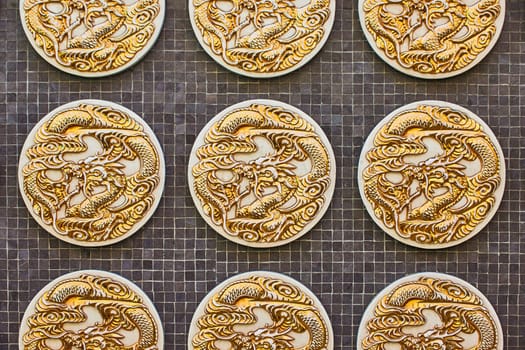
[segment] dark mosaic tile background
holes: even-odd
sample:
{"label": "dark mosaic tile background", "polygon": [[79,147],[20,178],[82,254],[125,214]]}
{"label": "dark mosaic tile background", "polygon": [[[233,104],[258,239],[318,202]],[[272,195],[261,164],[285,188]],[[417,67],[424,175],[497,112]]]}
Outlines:
{"label": "dark mosaic tile background", "polygon": [[[357,0],[338,0],[335,26],[327,45],[314,60],[297,72],[273,80],[252,80],[227,72],[208,57],[195,40],[187,14],[186,0],[168,0],[167,16],[162,34],[151,52],[133,68],[110,78],[87,80],[68,75],[51,67],[32,50],[20,24],[17,0],[0,0],[0,348],[17,349],[19,322],[32,296],[49,281],[64,273],[80,269],[104,269],[123,275],[140,285],[155,303],[164,322],[167,349],[185,349],[189,322],[201,298],[219,282],[236,273],[258,269],[266,269],[291,275],[311,288],[325,305],[333,324],[336,348],[354,349],[360,318],[368,302],[387,284],[409,273],[424,271],[435,271],[453,274],[477,286],[495,306],[503,325],[506,349],[516,350],[524,348],[525,304],[525,187],[523,183],[525,164],[525,67],[525,1],[507,0],[507,20],[499,42],[483,62],[463,75],[442,81],[422,81],[397,73],[378,58],[366,43],[358,21]],[[319,122],[332,142],[338,164],[338,177],[336,191],[331,207],[321,222],[307,235],[291,244],[271,250],[254,250],[231,243],[213,232],[198,215],[189,194],[186,178],[188,156],[195,136],[211,117],[227,106],[249,98],[272,98],[298,106]],[[400,244],[381,232],[364,210],[356,183],[356,165],[364,139],[383,116],[401,105],[421,99],[440,99],[466,106],[487,121],[499,139],[506,157],[507,185],[503,202],[492,222],[473,239],[457,247],[441,251],[423,251]],[[105,99],[122,104],[143,116],[157,134],[165,151],[168,173],[164,196],[156,213],[146,226],[131,238],[107,248],[82,249],[60,241],[39,228],[24,206],[17,187],[18,154],[28,132],[42,116],[59,105],[81,98]]]}

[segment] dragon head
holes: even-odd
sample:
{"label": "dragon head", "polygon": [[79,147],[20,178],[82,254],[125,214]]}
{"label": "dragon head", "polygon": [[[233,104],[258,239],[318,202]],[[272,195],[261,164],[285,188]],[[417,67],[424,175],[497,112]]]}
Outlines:
{"label": "dragon head", "polygon": [[429,197],[433,196],[437,188],[446,187],[446,183],[457,182],[453,179],[465,177],[464,170],[465,170],[465,166],[454,161],[450,161],[446,159],[436,158],[431,158],[419,164],[418,163],[419,173],[417,176],[418,180],[424,182],[426,191]]}
{"label": "dragon head", "polygon": [[107,350],[115,350],[120,349],[124,346],[121,340],[124,336],[120,334],[115,330],[103,329],[96,325],[94,326],[85,328],[75,333],[69,333],[60,340],[67,346],[70,346],[65,348],[84,350],[98,350],[102,349]]}
{"label": "dragon head", "polygon": [[293,171],[296,167],[292,164],[289,164],[290,158],[284,159],[280,159],[279,155],[267,155],[249,162],[248,166],[252,169],[252,173],[254,177],[255,183],[254,189],[257,196],[262,198],[264,191],[264,189],[271,186],[277,186],[281,190],[280,186],[282,181],[281,179],[289,176],[291,177],[295,176]]}
{"label": "dragon head", "polygon": [[286,334],[291,330],[281,332],[270,328],[261,328],[244,334],[238,335],[232,342],[234,345],[234,349],[239,350],[282,350],[294,348],[292,341],[295,339]]}
{"label": "dragon head", "polygon": [[463,348],[460,343],[464,340],[458,336],[459,330],[450,333],[447,329],[436,327],[421,333],[419,333],[415,336],[409,336],[403,340],[403,344],[407,350],[462,350]]}

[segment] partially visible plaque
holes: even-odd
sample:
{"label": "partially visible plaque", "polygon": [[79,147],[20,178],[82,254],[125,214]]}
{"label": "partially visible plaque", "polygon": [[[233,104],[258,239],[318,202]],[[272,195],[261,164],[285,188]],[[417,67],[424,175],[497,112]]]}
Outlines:
{"label": "partially visible plaque", "polygon": [[164,338],[162,324],[156,309],[145,293],[137,286],[121,276],[109,272],[93,270],[83,270],[64,275],[54,280],[44,287],[33,299],[27,308],[22,320],[19,335],[19,350],[48,349],[119,349],[164,350]]}
{"label": "partially visible plaque", "polygon": [[223,282],[211,291],[203,300],[195,312],[190,326],[187,350],[229,349],[277,349],[298,350],[305,349],[334,350],[334,338],[330,320],[323,306],[314,294],[306,287],[294,279],[281,274],[263,271],[256,271],[237,275]]}
{"label": "partially visible plaque", "polygon": [[502,31],[505,14],[505,0],[359,0],[359,15],[363,31],[368,41],[378,56],[391,66],[401,72],[415,77],[429,79],[447,78],[463,73],[476,65],[492,50]]}
{"label": "partially visible plaque", "polygon": [[503,350],[504,342],[501,324],[495,311],[488,299],[478,290],[467,282],[449,275],[437,273],[417,273],[397,280],[388,286],[376,296],[366,309],[359,327],[357,350],[404,349],[439,349],[472,350],[476,349]]}
{"label": "partially visible plaque", "polygon": [[335,0],[272,0],[252,1],[189,0],[190,19],[196,36],[203,49],[219,64],[236,73],[255,78],[268,78],[287,74],[303,66],[318,53],[326,42],[331,31],[335,17]]}
{"label": "partially visible plaque", "polygon": [[67,73],[84,77],[100,77],[118,73],[134,65],[151,49],[161,32],[165,11],[165,0],[20,0],[20,16],[26,36],[37,53],[53,66]]}

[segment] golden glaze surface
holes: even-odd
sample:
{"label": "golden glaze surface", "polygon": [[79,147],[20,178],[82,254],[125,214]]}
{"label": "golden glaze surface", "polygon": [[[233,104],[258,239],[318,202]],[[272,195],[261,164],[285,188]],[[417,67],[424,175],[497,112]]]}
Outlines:
{"label": "golden glaze surface", "polygon": [[[304,228],[318,216],[326,206],[328,188],[332,181],[333,171],[326,146],[312,125],[300,116],[286,109],[262,104],[253,104],[232,111],[219,121],[214,123],[205,136],[204,144],[197,149],[198,162],[192,169],[194,191],[202,206],[204,212],[215,225],[229,236],[235,237],[249,243],[263,243],[284,241],[302,233]],[[260,145],[261,138],[265,142],[266,148]],[[252,159],[246,159],[246,155],[253,155]]]}
{"label": "golden glaze surface", "polygon": [[[44,293],[36,302],[35,308],[26,320],[27,331],[22,335],[23,350],[67,350],[72,349],[95,350],[162,350],[158,348],[159,327],[155,318],[142,298],[124,284],[108,277],[103,277],[86,274],[82,274],[77,277],[69,278],[62,280]],[[134,340],[131,345],[129,335],[134,333]]]}
{"label": "golden glaze surface", "polygon": [[135,225],[145,217],[150,210],[155,200],[155,191],[160,182],[160,157],[156,146],[142,126],[125,112],[110,107],[87,104],[80,105],[56,113],[39,128],[25,154],[27,162],[22,165],[22,189],[30,203],[30,208],[48,229],[77,242],[103,242],[117,239],[136,229]]}
{"label": "golden glaze surface", "polygon": [[474,61],[490,46],[497,35],[497,27],[496,22],[499,16],[503,16],[502,9],[502,0],[480,0],[470,5],[460,0],[364,0],[361,9],[364,13],[364,25],[373,38],[372,44],[382,51],[387,58],[396,62],[401,67],[421,74],[437,75],[462,70]]}
{"label": "golden glaze surface", "polygon": [[230,5],[224,9],[219,0],[191,0],[193,7],[193,19],[195,27],[202,39],[203,44],[209,48],[215,57],[227,66],[234,67],[249,73],[272,73],[285,71],[299,64],[324,41],[328,34],[326,26],[333,14],[331,0],[310,0],[304,1],[278,0],[238,0],[226,1]]}
{"label": "golden glaze surface", "polygon": [[459,240],[469,235],[491,212],[496,203],[495,194],[502,181],[502,161],[496,146],[480,124],[462,112],[445,107],[418,104],[417,107],[398,113],[385,124],[377,134],[373,135],[373,145],[366,153],[367,166],[362,173],[364,192],[367,201],[372,205],[373,213],[387,229],[392,230],[400,237],[423,245],[444,244]]}
{"label": "golden glaze surface", "polygon": [[[366,336],[361,342],[361,350],[383,350],[393,348],[404,350],[427,350],[431,349],[442,350],[494,350],[502,348],[498,334],[497,321],[483,302],[473,291],[450,280],[428,277],[420,277],[419,279],[399,284],[378,301],[373,310],[373,314],[366,324]],[[429,319],[437,316],[439,321]],[[470,345],[465,345],[467,338]]]}
{"label": "golden glaze surface", "polygon": [[[293,284],[273,277],[252,276],[232,282],[213,295],[211,299],[206,305],[204,313],[197,321],[198,332],[192,339],[193,350],[204,350],[219,349],[216,345],[220,340],[224,344],[228,344],[228,349],[248,349],[252,350],[279,349],[324,350],[329,348],[329,331],[322,315],[317,308],[314,301]],[[307,335],[307,344],[300,347],[295,345],[296,337],[303,334]],[[271,322],[260,322],[257,310],[261,310],[271,317]],[[237,330],[241,327],[251,326],[254,330],[244,331]]]}
{"label": "golden glaze surface", "polygon": [[139,0],[130,2],[129,0],[24,0],[23,7],[23,18],[26,27],[36,44],[45,56],[60,68],[66,68],[75,73],[101,73],[115,71],[134,59],[144,48],[152,38],[157,30],[155,22],[161,10],[159,0]]}

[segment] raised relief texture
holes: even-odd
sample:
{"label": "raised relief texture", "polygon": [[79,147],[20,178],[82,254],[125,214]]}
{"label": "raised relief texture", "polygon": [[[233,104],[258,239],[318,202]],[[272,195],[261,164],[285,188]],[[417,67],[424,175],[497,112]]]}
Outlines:
{"label": "raised relief texture", "polygon": [[159,0],[140,0],[136,1],[122,0],[25,0],[23,6],[25,23],[37,46],[41,48],[44,54],[60,66],[69,68],[80,73],[87,72],[104,72],[114,70],[133,60],[138,53],[146,46],[156,30],[154,22],[161,10]]}
{"label": "raised relief texture", "polygon": [[[247,72],[266,73],[271,73],[283,71],[293,67],[300,62],[318,46],[322,39],[327,34],[324,27],[331,15],[330,0],[314,0],[300,1],[278,0],[193,0],[194,12],[194,22],[203,39],[205,45],[226,64],[243,70]],[[296,3],[303,3],[300,7]]]}
{"label": "raised relief texture", "polygon": [[[221,343],[228,346],[219,348],[238,349],[282,349],[323,350],[328,348],[329,340],[329,333],[323,318],[311,299],[293,285],[279,279],[253,276],[230,284],[213,296],[206,306],[204,314],[197,320],[197,327],[200,331],[191,339],[194,350],[218,349],[217,344]],[[295,346],[296,337],[303,334],[308,334],[306,344]],[[270,317],[271,321],[260,321],[257,310],[262,310]],[[255,329],[245,332],[237,328],[255,325]]]}
{"label": "raised relief texture", "polygon": [[31,204],[31,208],[38,217],[60,235],[64,235],[77,241],[90,242],[99,242],[118,238],[134,228],[135,223],[140,222],[151,208],[154,201],[154,192],[160,181],[160,159],[157,150],[142,126],[124,112],[107,107],[82,104],[76,107],[57,113],[39,129],[25,155],[29,159],[22,169],[23,179],[23,190]]}
{"label": "raised relief texture", "polygon": [[420,105],[416,109],[401,112],[389,121],[374,137],[373,147],[366,153],[367,167],[363,170],[364,192],[367,200],[371,203],[375,215],[388,229],[392,229],[401,237],[418,243],[435,244],[452,242],[467,236],[484,220],[495,204],[495,192],[501,182],[500,158],[496,146],[478,123],[463,113],[444,107]]}
{"label": "raised relief texture", "polygon": [[[80,275],[79,277],[63,280],[46,292],[37,301],[34,312],[28,317],[27,322],[28,329],[23,335],[22,341],[24,350],[79,349],[91,350],[100,349],[111,349],[158,350],[158,327],[153,316],[141,298],[125,285],[109,278],[90,275]],[[90,323],[90,315],[95,313],[97,321]],[[130,345],[131,334],[135,341]]]}
{"label": "raised relief texture", "polygon": [[[206,134],[204,144],[197,151],[198,163],[191,169],[194,180],[194,190],[202,205],[205,213],[214,223],[228,234],[239,238],[247,242],[276,242],[288,239],[300,233],[306,225],[316,217],[326,200],[325,195],[330,183],[331,167],[327,149],[313,127],[301,117],[280,107],[253,104],[253,105],[233,111],[214,124]],[[266,147],[260,147],[260,139],[265,141]],[[245,158],[252,155],[252,159]]]}
{"label": "raised relief texture", "polygon": [[[477,295],[452,281],[423,277],[415,281],[407,282],[400,285],[381,299],[375,308],[373,317],[366,323],[367,335],[362,341],[361,345],[363,350],[381,350],[393,348],[404,350],[443,349],[466,350],[493,350],[498,349],[498,333],[496,323],[489,311]],[[438,321],[429,319],[438,316]]]}
{"label": "raised relief texture", "polygon": [[495,22],[501,14],[501,0],[462,1],[458,0],[365,0],[363,4],[364,22],[368,31],[372,36],[378,49],[382,51],[389,59],[393,60],[402,67],[419,73],[430,74],[438,74],[452,72],[465,68],[487,49],[496,35],[497,29]]}

